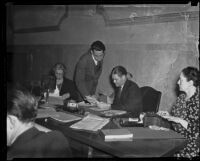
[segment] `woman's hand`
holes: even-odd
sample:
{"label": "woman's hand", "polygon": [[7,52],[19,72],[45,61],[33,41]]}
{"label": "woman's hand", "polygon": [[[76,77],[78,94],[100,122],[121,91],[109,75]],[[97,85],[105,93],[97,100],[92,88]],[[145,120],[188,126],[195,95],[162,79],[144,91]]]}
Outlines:
{"label": "woman's hand", "polygon": [[63,95],[62,96],[63,101],[64,100],[69,98],[71,96],[69,95],[71,94],[67,93]]}
{"label": "woman's hand", "polygon": [[157,114],[161,116],[169,116],[170,115],[168,111],[158,111]]}

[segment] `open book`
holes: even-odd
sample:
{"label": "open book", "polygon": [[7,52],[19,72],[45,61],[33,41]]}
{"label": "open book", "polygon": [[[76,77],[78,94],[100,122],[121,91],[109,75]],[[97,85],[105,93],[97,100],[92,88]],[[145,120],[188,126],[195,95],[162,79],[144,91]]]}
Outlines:
{"label": "open book", "polygon": [[102,129],[100,133],[100,134],[106,142],[107,141],[132,141],[133,139],[133,133],[132,133],[127,129],[121,128],[123,129]]}
{"label": "open book", "polygon": [[84,130],[95,131],[93,132],[97,131],[107,124],[109,121],[109,119],[107,118],[103,118],[96,115],[90,114],[89,114],[80,121],[70,126],[71,128],[78,129],[82,129]]}

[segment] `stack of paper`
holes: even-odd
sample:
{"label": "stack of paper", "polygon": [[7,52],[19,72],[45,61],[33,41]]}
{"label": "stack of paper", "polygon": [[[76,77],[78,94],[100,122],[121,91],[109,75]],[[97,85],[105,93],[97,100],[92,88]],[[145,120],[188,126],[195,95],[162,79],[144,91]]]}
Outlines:
{"label": "stack of paper", "polygon": [[105,141],[132,141],[133,139],[133,133],[132,133],[127,129],[103,129],[102,131],[101,129],[100,135],[102,135],[102,137],[103,137]]}
{"label": "stack of paper", "polygon": [[56,96],[58,97],[53,96],[49,96],[48,100],[48,104],[57,105],[63,105],[64,104],[63,101],[62,96]]}
{"label": "stack of paper", "polygon": [[109,122],[109,119],[100,117],[96,115],[90,114],[89,114],[80,121],[70,126],[72,128],[76,129],[80,129],[92,131],[96,131],[100,129],[104,126]]}

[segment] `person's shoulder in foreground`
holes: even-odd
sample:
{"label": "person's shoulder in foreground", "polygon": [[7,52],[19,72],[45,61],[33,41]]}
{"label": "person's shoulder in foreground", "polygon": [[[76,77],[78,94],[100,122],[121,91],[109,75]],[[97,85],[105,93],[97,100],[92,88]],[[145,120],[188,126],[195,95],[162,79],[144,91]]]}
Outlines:
{"label": "person's shoulder in foreground", "polygon": [[37,106],[38,108],[37,102],[33,95],[31,95],[28,91],[20,89],[7,89],[7,144],[8,148],[7,153],[7,159],[18,158],[33,158],[56,157],[71,157],[71,151],[66,137],[64,137],[62,133],[57,131],[45,132],[40,131],[34,127],[34,121],[37,115]]}

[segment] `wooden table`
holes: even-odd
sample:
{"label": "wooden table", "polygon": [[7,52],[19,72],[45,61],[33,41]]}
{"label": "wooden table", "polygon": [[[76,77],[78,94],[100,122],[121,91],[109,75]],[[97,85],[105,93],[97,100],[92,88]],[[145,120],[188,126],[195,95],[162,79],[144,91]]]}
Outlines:
{"label": "wooden table", "polygon": [[[57,130],[62,132],[66,137],[80,144],[90,147],[99,151],[108,156],[115,157],[153,157],[164,157],[173,155],[173,153],[183,148],[186,143],[186,139],[180,135],[171,130],[164,133],[167,137],[165,138],[159,137],[159,135],[163,135],[163,131],[157,132],[153,134],[148,132],[151,129],[145,128],[141,129],[141,127],[131,127],[130,129],[133,133],[134,138],[132,142],[126,141],[105,142],[98,132],[91,132],[82,130],[78,130],[70,128],[70,125],[78,121],[74,121],[69,123],[62,123],[55,120],[51,118],[45,118],[47,119],[41,118],[43,119],[36,119],[36,123],[53,130]],[[120,126],[111,120],[103,129],[116,128],[122,128]]]}

